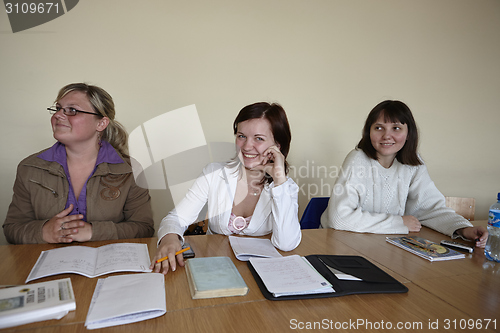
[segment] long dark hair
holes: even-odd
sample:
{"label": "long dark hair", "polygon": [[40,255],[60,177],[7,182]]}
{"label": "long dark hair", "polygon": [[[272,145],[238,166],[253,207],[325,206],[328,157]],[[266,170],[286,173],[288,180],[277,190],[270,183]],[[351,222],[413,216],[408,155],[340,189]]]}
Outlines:
{"label": "long dark hair", "polygon": [[402,124],[406,124],[408,128],[408,133],[406,142],[401,150],[396,153],[396,158],[400,163],[415,166],[423,164],[417,154],[418,142],[418,130],[411,111],[405,103],[395,100],[387,100],[378,104],[372,109],[367,118],[362,133],[362,137],[357,146],[360,149],[370,158],[377,160],[377,153],[371,142],[370,135],[371,127],[383,113],[384,121],[399,122]]}
{"label": "long dark hair", "polygon": [[[259,102],[249,105],[248,105],[241,109],[233,123],[234,134],[236,135],[238,123],[253,119],[265,119],[269,121],[274,140],[279,146],[281,152],[285,158],[285,174],[288,174],[289,169],[289,165],[286,159],[289,152],[291,139],[291,132],[288,120],[285,111],[282,106],[276,103]],[[267,173],[264,182],[272,183],[273,179]]]}

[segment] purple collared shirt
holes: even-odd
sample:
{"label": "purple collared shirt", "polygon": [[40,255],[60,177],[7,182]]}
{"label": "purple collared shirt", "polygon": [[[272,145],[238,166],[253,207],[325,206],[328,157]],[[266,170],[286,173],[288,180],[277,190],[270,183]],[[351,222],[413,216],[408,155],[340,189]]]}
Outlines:
{"label": "purple collared shirt", "polygon": [[[83,187],[79,196],[78,200],[76,199],[71,180],[67,163],[67,157],[65,145],[57,141],[52,147],[37,156],[40,158],[47,161],[59,163],[63,168],[69,183],[69,191],[65,209],[69,207],[70,204],[73,204],[73,210],[69,215],[83,214],[83,221],[87,221],[86,214],[87,207],[86,202],[86,186]],[[93,175],[97,167],[101,163],[118,164],[124,162],[112,146],[106,141],[102,141],[102,145],[99,151],[94,169],[87,180]]]}

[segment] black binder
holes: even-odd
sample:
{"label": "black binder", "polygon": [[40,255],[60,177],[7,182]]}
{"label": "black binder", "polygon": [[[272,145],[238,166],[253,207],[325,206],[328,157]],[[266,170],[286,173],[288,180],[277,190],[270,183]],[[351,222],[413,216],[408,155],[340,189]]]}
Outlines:
{"label": "black binder", "polygon": [[[408,292],[408,288],[365,258],[360,256],[344,255],[310,255],[306,257],[313,267],[331,283],[335,291],[334,293],[295,295],[276,297],[268,291],[262,280],[249,261],[247,263],[264,297],[269,300],[287,300],[334,297],[356,294],[375,293],[404,293]],[[325,264],[329,266],[342,272],[362,279],[362,281],[340,280],[327,268]],[[318,258],[319,258],[325,263],[324,265]]]}

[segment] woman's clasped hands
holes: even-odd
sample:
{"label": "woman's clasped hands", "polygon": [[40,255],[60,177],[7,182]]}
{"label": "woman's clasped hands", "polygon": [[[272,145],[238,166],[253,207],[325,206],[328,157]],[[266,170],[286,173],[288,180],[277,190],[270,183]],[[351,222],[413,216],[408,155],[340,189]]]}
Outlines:
{"label": "woman's clasped hands", "polygon": [[68,215],[73,210],[73,206],[71,203],[70,206],[56,215],[45,223],[42,228],[42,233],[44,241],[51,243],[70,243],[74,241],[81,242],[89,241],[92,236],[92,225],[82,220],[83,215],[79,214],[75,215]]}

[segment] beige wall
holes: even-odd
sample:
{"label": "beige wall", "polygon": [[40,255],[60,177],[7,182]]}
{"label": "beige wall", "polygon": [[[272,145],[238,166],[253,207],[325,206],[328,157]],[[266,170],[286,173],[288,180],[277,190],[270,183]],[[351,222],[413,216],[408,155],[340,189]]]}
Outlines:
{"label": "beige wall", "polygon": [[[82,0],[72,11],[53,21],[26,31],[12,34],[5,11],[0,12],[0,95],[1,107],[0,218],[4,218],[11,199],[16,164],[26,156],[53,144],[46,107],[50,106],[59,88],[70,82],[83,81],[104,87],[115,98],[118,119],[131,131],[147,120],[179,107],[196,104],[206,138],[210,142],[233,141],[231,123],[241,107],[259,100],[280,102],[286,109],[292,126],[293,138],[289,160],[296,169],[296,181],[301,185],[300,208],[302,212],[310,196],[327,195],[335,179],[335,171],[359,139],[365,117],[374,105],[385,99],[399,99],[405,101],[413,111],[421,132],[420,151],[438,188],[446,195],[476,197],[476,218],[485,219],[488,208],[500,190],[499,166],[500,82],[500,2],[496,0],[282,0],[142,1],[120,0]],[[156,224],[173,207],[168,191],[152,191]],[[0,243],[5,243],[2,233]]]}

